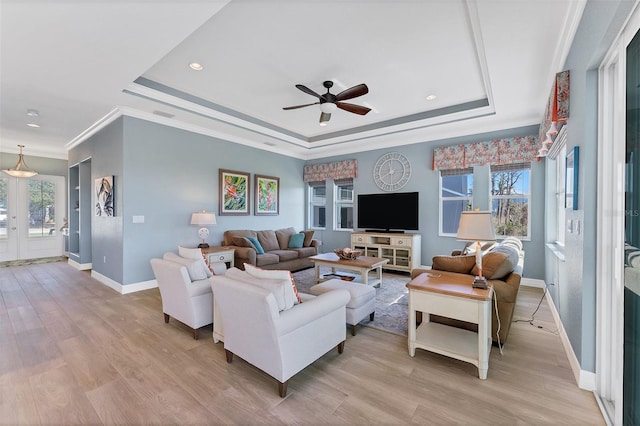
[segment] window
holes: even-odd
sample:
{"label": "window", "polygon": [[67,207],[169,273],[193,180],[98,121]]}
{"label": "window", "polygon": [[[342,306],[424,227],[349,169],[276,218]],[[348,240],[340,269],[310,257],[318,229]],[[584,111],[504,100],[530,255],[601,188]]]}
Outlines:
{"label": "window", "polygon": [[36,237],[51,236],[55,235],[56,227],[55,204],[56,186],[54,182],[43,180],[29,180],[28,186],[29,202],[29,223],[29,237]]}
{"label": "window", "polygon": [[8,178],[0,178],[0,239],[7,238],[7,206],[7,192]]}
{"label": "window", "polygon": [[309,193],[308,197],[309,201],[309,212],[308,223],[309,228],[316,229],[324,228],[326,225],[326,190],[325,181],[320,182],[309,182]]}
{"label": "window", "polygon": [[473,204],[473,168],[467,169],[445,170],[440,170],[440,235],[455,235],[457,232],[461,211],[472,210]]}
{"label": "window", "polygon": [[491,166],[491,205],[495,232],[497,237],[514,236],[525,238],[529,238],[530,210],[530,163],[520,163],[508,165]]}
{"label": "window", "polygon": [[354,225],[353,220],[354,203],[353,190],[353,179],[342,179],[334,181],[334,203],[335,209],[334,230],[352,230]]}
{"label": "window", "polygon": [[566,161],[566,146],[563,145],[559,152],[559,153],[555,160],[556,162],[556,239],[556,243],[561,246],[564,246],[565,240],[565,232],[564,228],[565,220],[565,183]]}

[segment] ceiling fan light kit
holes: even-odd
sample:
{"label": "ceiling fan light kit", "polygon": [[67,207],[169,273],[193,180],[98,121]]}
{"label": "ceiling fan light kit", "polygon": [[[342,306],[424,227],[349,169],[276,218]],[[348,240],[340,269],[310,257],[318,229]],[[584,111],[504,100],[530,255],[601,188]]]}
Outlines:
{"label": "ceiling fan light kit", "polygon": [[355,98],[364,95],[368,93],[368,88],[365,83],[357,85],[343,91],[336,95],[330,93],[330,89],[333,85],[333,82],[328,80],[322,84],[327,90],[326,94],[321,95],[301,84],[295,85],[298,89],[310,95],[318,98],[318,102],[307,104],[292,106],[282,108],[285,110],[289,110],[301,108],[313,105],[320,105],[321,113],[319,122],[321,126],[326,126],[333,112],[338,108],[353,113],[360,115],[366,115],[371,109],[363,106],[344,102],[343,101]]}

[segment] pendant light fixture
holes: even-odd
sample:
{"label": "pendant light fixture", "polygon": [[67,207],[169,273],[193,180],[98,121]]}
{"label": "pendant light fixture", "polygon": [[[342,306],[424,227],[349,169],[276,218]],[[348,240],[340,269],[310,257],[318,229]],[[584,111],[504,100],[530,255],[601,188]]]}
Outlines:
{"label": "pendant light fixture", "polygon": [[21,176],[26,178],[34,176],[38,174],[38,172],[29,169],[24,160],[23,151],[24,145],[18,145],[19,149],[19,156],[18,161],[14,168],[2,170],[5,173],[11,176],[20,178]]}

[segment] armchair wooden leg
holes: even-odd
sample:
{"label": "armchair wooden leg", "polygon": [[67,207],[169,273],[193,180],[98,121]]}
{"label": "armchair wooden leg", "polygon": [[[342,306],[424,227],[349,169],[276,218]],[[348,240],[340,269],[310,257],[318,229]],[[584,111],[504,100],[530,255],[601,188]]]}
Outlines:
{"label": "armchair wooden leg", "polygon": [[168,314],[164,313],[164,321],[165,323],[169,323],[170,316]]}
{"label": "armchair wooden leg", "polygon": [[278,389],[280,397],[284,398],[285,397],[287,393],[287,389],[288,381],[284,381],[286,382],[278,382]]}
{"label": "armchair wooden leg", "polygon": [[370,313],[369,317],[371,322],[372,320],[373,322],[375,315],[375,311],[371,313]]}
{"label": "armchair wooden leg", "polygon": [[352,336],[356,336],[357,324],[353,324],[352,327],[351,332]]}
{"label": "armchair wooden leg", "polygon": [[338,344],[338,350],[339,354],[342,354],[344,349],[345,343],[345,341],[343,341]]}
{"label": "armchair wooden leg", "polygon": [[200,339],[199,338],[199,329],[193,329],[193,338],[196,340]]}
{"label": "armchair wooden leg", "polygon": [[227,363],[232,363],[233,357],[234,354],[230,351],[225,349],[226,359]]}

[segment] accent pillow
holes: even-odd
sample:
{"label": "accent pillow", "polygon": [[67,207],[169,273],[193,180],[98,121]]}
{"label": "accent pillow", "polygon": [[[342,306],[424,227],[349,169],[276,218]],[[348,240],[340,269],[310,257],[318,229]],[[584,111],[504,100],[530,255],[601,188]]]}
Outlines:
{"label": "accent pillow", "polygon": [[[519,259],[519,253],[514,247],[507,245],[502,245],[498,244],[482,257],[483,272],[483,276],[489,279],[499,279],[504,277],[511,273],[517,266]],[[477,275],[479,273],[477,266],[473,266],[472,273]]]}
{"label": "accent pillow", "polygon": [[207,273],[206,266],[202,263],[202,258],[198,259],[194,259],[182,257],[176,254],[171,252],[166,252],[163,257],[166,260],[181,264],[186,267],[191,282],[196,281],[203,280],[208,278]]}
{"label": "accent pillow", "polygon": [[292,275],[290,271],[284,270],[265,270],[245,262],[245,271],[249,274],[257,278],[289,280],[290,284],[290,291],[288,291],[287,300],[293,300],[293,304],[301,303],[303,302],[299,294]]}
{"label": "accent pillow", "polygon": [[305,235],[304,236],[303,247],[307,247],[311,246],[311,243],[313,239],[314,233],[316,231],[312,230],[304,230],[300,232]]}
{"label": "accent pillow", "polygon": [[434,256],[432,259],[432,269],[436,270],[459,273],[469,274],[476,263],[475,255],[459,255],[457,256]]}
{"label": "accent pillow", "polygon": [[201,259],[203,267],[205,268],[207,274],[207,278],[213,276],[213,272],[208,263],[206,256],[203,252],[201,248],[190,248],[178,246],[178,255],[181,257],[191,259]]}
{"label": "accent pillow", "polygon": [[288,248],[302,248],[303,246],[304,238],[304,234],[303,234],[297,233],[299,234],[292,234],[290,237],[289,241]]}
{"label": "accent pillow", "polygon": [[248,247],[253,248],[253,245],[248,241],[246,237],[231,237],[231,239],[232,245],[240,247]]}
{"label": "accent pillow", "polygon": [[247,271],[242,271],[234,267],[229,269],[226,273],[225,276],[232,279],[250,284],[270,291],[274,295],[279,312],[293,307],[294,303],[293,299],[287,296],[290,291],[290,284],[288,279],[273,279],[257,278],[251,275]]}
{"label": "accent pillow", "polygon": [[276,235],[274,230],[263,230],[257,232],[257,238],[264,250],[265,251],[271,251],[280,249]]}
{"label": "accent pillow", "polygon": [[262,246],[258,240],[257,238],[251,237],[244,237],[245,239],[249,241],[252,246],[256,251],[259,254],[264,254],[265,252]]}
{"label": "accent pillow", "polygon": [[293,227],[288,227],[290,228],[286,228],[280,229],[275,231],[275,233],[279,247],[279,249],[283,250],[287,249],[290,239],[291,235],[297,233]]}

